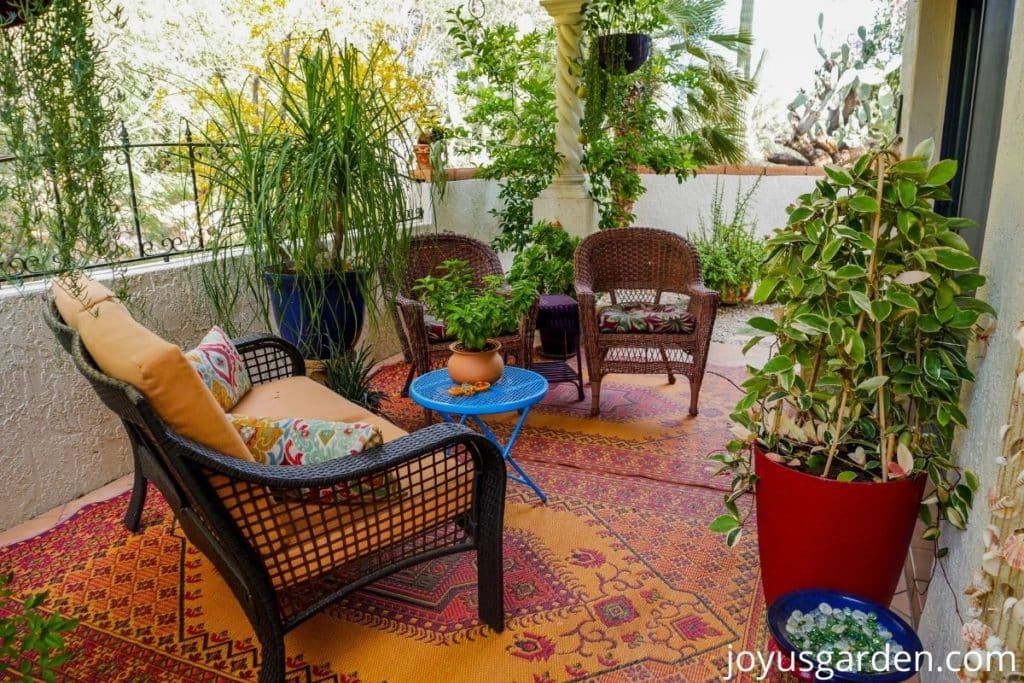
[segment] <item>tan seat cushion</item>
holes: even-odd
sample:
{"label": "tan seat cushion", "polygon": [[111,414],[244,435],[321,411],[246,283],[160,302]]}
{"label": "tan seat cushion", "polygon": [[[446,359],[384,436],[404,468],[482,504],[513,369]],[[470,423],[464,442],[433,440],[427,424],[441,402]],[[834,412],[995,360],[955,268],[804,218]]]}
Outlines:
{"label": "tan seat cushion", "polygon": [[61,276],[53,280],[52,292],[55,303],[66,324],[77,330],[77,320],[79,314],[90,309],[101,302],[116,299],[115,294],[103,284],[84,276]]}
{"label": "tan seat cushion", "polygon": [[87,295],[88,299],[77,297],[65,286],[55,284],[53,291],[55,302],[66,322],[78,332],[85,347],[103,372],[138,389],[147,399],[157,414],[177,433],[218,452],[252,462],[252,457],[241,438],[180,348],[161,338],[134,320],[126,308],[103,286],[84,278],[77,290]]}
{"label": "tan seat cushion", "polygon": [[[434,466],[424,468],[420,461],[408,466],[399,479],[400,494],[385,501],[351,505],[321,505],[296,501],[278,500],[274,505],[279,526],[276,532],[258,536],[254,541],[266,558],[274,585],[284,586],[309,578],[316,568],[305,563],[302,558],[317,558],[321,570],[345,564],[375,549],[397,543],[433,525],[447,521],[471,504],[472,474],[447,481],[443,491],[437,491]],[[305,418],[351,422],[367,422],[379,427],[386,443],[407,433],[383,418],[347,400],[320,384],[306,377],[290,377],[254,387],[232,410],[233,414],[254,417],[301,416]],[[228,506],[232,514],[240,518],[251,514],[252,506],[232,509],[235,502],[228,500]]]}
{"label": "tan seat cushion", "polygon": [[253,387],[232,409],[233,414],[252,417],[294,417],[345,422],[367,422],[379,428],[386,443],[408,433],[383,418],[351,402],[311,379],[304,377],[289,377]]}

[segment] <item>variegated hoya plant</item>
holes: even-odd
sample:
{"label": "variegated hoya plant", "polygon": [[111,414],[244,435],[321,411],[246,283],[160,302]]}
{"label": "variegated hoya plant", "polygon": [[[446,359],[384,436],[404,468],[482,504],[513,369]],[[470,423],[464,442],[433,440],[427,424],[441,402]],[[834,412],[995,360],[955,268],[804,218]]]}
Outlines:
{"label": "variegated hoya plant", "polygon": [[959,469],[949,457],[955,429],[967,423],[959,404],[962,383],[974,380],[968,362],[968,346],[982,328],[994,322],[994,309],[973,295],[986,281],[959,230],[972,226],[970,221],[938,215],[933,203],[951,198],[948,184],[958,169],[954,159],[932,164],[933,144],[928,140],[902,160],[890,147],[862,156],[849,168],[827,167],[814,191],[801,196],[789,210],[788,224],[771,237],[755,301],[777,303],[774,318],[754,317],[748,324],[759,332],[745,348],[772,337],[772,355],[761,368],[752,368],[732,417],[737,438],[711,457],[720,472],[732,475],[732,492],[725,497],[726,512],[711,523],[712,530],[725,534],[731,546],[739,539],[745,518],[736,501],[755,487],[752,449],[757,443],[772,460],[816,476],[843,481],[885,481],[926,473],[935,488],[919,509],[927,539],[938,539],[941,519],[963,529],[978,485],[973,473]]}

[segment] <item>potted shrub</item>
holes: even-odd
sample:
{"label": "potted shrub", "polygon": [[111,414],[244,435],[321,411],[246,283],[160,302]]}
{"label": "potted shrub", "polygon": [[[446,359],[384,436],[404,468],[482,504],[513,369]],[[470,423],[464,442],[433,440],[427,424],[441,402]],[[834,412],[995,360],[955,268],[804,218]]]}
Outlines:
{"label": "potted shrub", "polygon": [[441,275],[430,275],[418,280],[415,287],[430,314],[443,321],[446,331],[457,340],[450,345],[452,353],[448,363],[449,372],[453,381],[460,384],[493,383],[500,379],[504,368],[500,344],[492,338],[517,327],[520,320],[532,306],[536,293],[535,284],[529,280],[514,281],[508,287],[499,276],[485,276],[480,287],[474,287],[474,274],[468,263],[461,260],[448,260],[440,265]]}
{"label": "potted shrub", "polygon": [[759,277],[761,263],[766,254],[764,240],[756,234],[756,225],[746,217],[748,205],[761,179],[746,193],[738,189],[731,216],[724,208],[724,192],[717,183],[712,199],[710,215],[711,227],[706,224],[703,214],[699,218],[699,234],[693,241],[700,258],[702,274],[705,285],[718,292],[724,305],[735,305],[747,300],[752,287]]}
{"label": "potted shrub", "polygon": [[[959,471],[949,456],[956,426],[967,426],[958,402],[962,385],[973,379],[966,354],[980,316],[995,312],[972,294],[985,281],[958,230],[971,222],[934,213],[932,203],[949,197],[947,183],[956,173],[956,162],[948,159],[931,166],[932,145],[927,141],[902,161],[887,149],[860,157],[850,169],[826,167],[826,176],[790,209],[788,224],[767,241],[769,252],[754,299],[779,303],[775,318],[752,318],[749,325],[775,338],[771,358],[742,384],[746,392],[732,415],[739,437],[711,458],[733,477],[725,513],[710,525],[734,545],[744,522],[736,501],[755,489],[763,586],[769,603],[790,590],[816,588],[846,591],[888,605],[903,566],[917,515],[926,523],[925,538],[938,539],[941,520],[963,529],[978,482],[972,473]],[[935,492],[921,504],[927,482]]]}
{"label": "potted shrub", "polygon": [[[581,238],[569,235],[558,222],[540,221],[532,227],[529,234],[529,244],[515,256],[509,274],[510,281],[532,281],[541,295],[564,295],[571,296],[574,292],[574,276],[573,259]],[[539,322],[537,327],[540,334],[542,355],[563,358],[574,351],[578,334],[570,335],[561,330],[548,329]]]}
{"label": "potted shrub", "polygon": [[[366,300],[379,301],[379,273],[397,278],[408,236],[408,120],[397,105],[399,94],[386,88],[387,51],[381,45],[366,52],[347,44],[336,44],[326,31],[300,45],[290,63],[272,61],[263,105],[256,108],[241,94],[225,89],[213,98],[218,108],[206,137],[215,150],[207,159],[214,202],[221,218],[219,232],[213,236],[214,265],[206,271],[211,298],[225,309],[235,304],[229,293],[232,277],[217,278],[225,259],[236,259],[238,241],[265,287],[250,283],[264,311],[272,309],[282,336],[297,345],[308,358],[327,358],[337,347],[351,348],[362,329]],[[217,310],[222,319],[230,319],[229,310]]]}

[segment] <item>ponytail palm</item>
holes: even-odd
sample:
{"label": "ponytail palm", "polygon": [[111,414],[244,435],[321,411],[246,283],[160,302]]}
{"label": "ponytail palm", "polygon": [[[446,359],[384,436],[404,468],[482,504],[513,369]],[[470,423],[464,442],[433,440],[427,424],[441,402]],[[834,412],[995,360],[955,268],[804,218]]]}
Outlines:
{"label": "ponytail palm", "polygon": [[[407,167],[410,125],[399,109],[396,94],[387,90],[379,68],[384,53],[379,46],[366,52],[347,44],[338,44],[325,32],[303,44],[293,62],[273,62],[261,105],[254,105],[245,94],[224,87],[213,97],[216,106],[207,136],[215,151],[208,163],[211,198],[221,218],[214,234],[215,260],[238,255],[223,248],[240,244],[253,265],[250,272],[257,279],[264,273],[287,273],[317,278],[353,270],[366,297],[376,302],[381,278],[395,277],[408,236]],[[208,268],[208,280],[219,309],[232,307],[236,297],[225,294],[231,268]],[[255,285],[251,288],[266,309],[264,288]],[[217,310],[222,320],[230,319],[229,310]]]}

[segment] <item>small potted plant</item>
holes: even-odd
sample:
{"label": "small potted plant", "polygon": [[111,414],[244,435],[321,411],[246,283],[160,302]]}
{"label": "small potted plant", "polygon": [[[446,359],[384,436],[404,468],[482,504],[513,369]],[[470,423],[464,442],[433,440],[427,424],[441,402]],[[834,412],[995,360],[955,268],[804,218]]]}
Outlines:
{"label": "small potted plant", "polygon": [[757,235],[756,226],[747,216],[748,203],[758,188],[759,180],[747,193],[738,190],[731,216],[724,208],[724,190],[717,184],[713,195],[710,212],[710,229],[702,213],[699,219],[700,230],[694,241],[701,263],[702,276],[707,287],[719,292],[722,305],[737,305],[747,300],[753,285],[758,280],[761,264],[766,254],[764,240]]}
{"label": "small potted plant", "polygon": [[[937,215],[931,205],[950,196],[947,183],[956,173],[956,162],[948,159],[931,166],[932,144],[927,141],[901,161],[888,149],[864,155],[849,169],[826,167],[826,176],[790,209],[788,223],[767,242],[769,253],[754,300],[779,303],[775,318],[751,318],[749,325],[774,338],[772,356],[762,367],[753,369],[732,417],[738,438],[710,458],[732,477],[732,492],[725,498],[726,512],[710,525],[725,535],[730,546],[738,540],[745,517],[737,508],[738,499],[755,489],[762,581],[768,603],[793,590],[815,588],[845,591],[887,605],[900,577],[918,514],[926,526],[925,539],[938,539],[941,520],[964,529],[977,486],[975,475],[957,468],[950,458],[955,429],[967,425],[959,405],[962,385],[973,380],[966,353],[982,315],[994,315],[992,308],[972,295],[985,281],[959,232],[971,221]],[[935,492],[921,502],[928,481]]]}
{"label": "small potted plant", "polygon": [[[531,280],[541,295],[572,295],[574,279],[573,259],[581,238],[569,235],[558,222],[540,221],[532,227],[529,234],[529,244],[515,256],[509,274],[510,281]],[[541,342],[541,353],[546,356],[564,357],[576,348],[578,333],[571,335],[559,330],[547,328],[539,319],[538,326]]]}
{"label": "small potted plant", "polygon": [[442,148],[446,149],[447,130],[439,126],[434,125],[424,129],[420,132],[414,149],[418,168],[422,170],[431,170],[433,166],[432,159],[438,156],[447,156],[441,153]]}
{"label": "small potted plant", "polygon": [[529,280],[518,280],[508,285],[498,276],[485,276],[479,286],[475,286],[474,273],[467,262],[455,259],[443,262],[439,269],[443,274],[427,276],[418,280],[415,288],[430,314],[443,322],[446,332],[457,340],[450,345],[452,354],[448,362],[448,369],[453,382],[460,384],[495,383],[501,378],[504,367],[500,344],[492,338],[517,328],[520,320],[530,309],[536,296],[536,284]]}

